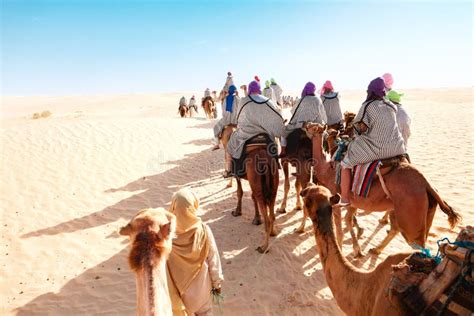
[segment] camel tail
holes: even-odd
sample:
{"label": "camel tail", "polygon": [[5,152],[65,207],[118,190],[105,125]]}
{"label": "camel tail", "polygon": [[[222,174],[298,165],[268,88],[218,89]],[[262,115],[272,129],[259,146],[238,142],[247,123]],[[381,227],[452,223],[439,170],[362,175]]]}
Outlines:
{"label": "camel tail", "polygon": [[271,162],[268,166],[268,170],[264,170],[267,172],[262,172],[261,177],[261,179],[262,191],[265,202],[268,204],[271,202],[273,189],[273,183],[271,175],[272,171],[272,167]]}
{"label": "camel tail", "polygon": [[448,216],[448,220],[451,228],[452,229],[461,221],[462,217],[459,212],[449,205],[441,198],[436,190],[429,185],[428,186],[427,192],[429,196],[429,197],[433,198],[439,205],[442,211]]}

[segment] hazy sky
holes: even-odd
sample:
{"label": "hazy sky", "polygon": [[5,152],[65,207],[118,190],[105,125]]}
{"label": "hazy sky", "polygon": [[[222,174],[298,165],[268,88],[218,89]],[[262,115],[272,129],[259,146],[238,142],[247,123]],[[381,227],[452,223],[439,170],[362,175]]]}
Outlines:
{"label": "hazy sky", "polygon": [[473,86],[473,9],[471,1],[370,1],[164,1],[74,0],[52,1],[28,0],[2,0],[2,52],[1,57],[2,95],[42,95],[153,92],[188,90],[221,89],[228,70],[233,72],[237,84],[248,83],[256,73],[264,80],[273,76],[285,89],[300,90],[306,81],[314,81],[319,89],[323,81],[330,78],[337,89],[365,89],[370,80],[390,71],[395,79],[394,87]]}

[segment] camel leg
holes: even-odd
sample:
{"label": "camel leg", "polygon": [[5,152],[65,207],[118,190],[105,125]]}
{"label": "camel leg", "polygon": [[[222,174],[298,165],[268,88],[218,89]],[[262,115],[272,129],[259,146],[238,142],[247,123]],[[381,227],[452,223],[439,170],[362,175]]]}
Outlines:
{"label": "camel leg", "polygon": [[275,217],[274,206],[275,208],[275,200],[272,200],[269,204],[268,209],[269,213],[270,227],[270,236],[276,236],[277,234],[274,227]]}
{"label": "camel leg", "polygon": [[241,180],[240,178],[236,178],[237,186],[237,194],[238,200],[236,210],[232,211],[232,213],[231,213],[234,217],[241,216],[242,214],[242,202],[243,192]]}
{"label": "camel leg", "polygon": [[359,225],[357,219],[357,218],[354,214],[353,218],[353,222],[355,227],[356,227],[357,231],[357,239],[359,240],[362,236],[364,232],[364,228]]}
{"label": "camel leg", "polygon": [[357,221],[355,215],[357,208],[352,207],[348,207],[347,212],[345,218],[346,226],[350,233],[353,246],[354,256],[354,257],[358,258],[364,256],[363,252],[361,250],[358,240],[359,234],[361,234],[361,232],[359,229],[358,231],[357,237],[354,231],[354,225],[355,223],[358,227]]}
{"label": "camel leg", "polygon": [[431,228],[435,213],[437,207],[435,204],[435,206],[429,209],[428,210],[426,225],[425,238],[425,240],[427,240],[430,229]]}
{"label": "camel leg", "polygon": [[298,175],[295,182],[296,196],[296,205],[293,211],[301,210],[302,208],[302,203],[300,194],[302,190],[302,185],[300,180],[300,176]]}
{"label": "camel leg", "polygon": [[287,200],[290,187],[289,172],[289,163],[286,159],[282,161],[282,166],[284,173],[284,196],[279,209],[276,211],[279,213],[286,213]]}
{"label": "camel leg", "polygon": [[379,245],[375,247],[370,249],[369,252],[373,254],[380,254],[383,250],[398,233],[399,229],[395,214],[395,211],[390,211],[392,212],[389,212],[391,226],[386,237],[384,239]]}
{"label": "camel leg", "polygon": [[265,235],[263,244],[255,249],[260,253],[265,253],[268,251],[269,239],[271,231],[270,222],[268,211],[266,204],[263,202],[263,198],[259,199],[257,199],[258,207],[260,211],[261,215],[262,213],[264,218],[265,231]]}
{"label": "camel leg", "polygon": [[257,225],[261,225],[262,223],[261,217],[259,211],[257,200],[252,192],[252,199],[254,203],[255,210],[255,214],[254,218],[252,222],[252,224]]}
{"label": "camel leg", "polygon": [[380,220],[379,218],[379,223],[383,225],[384,225],[388,224],[389,220],[389,211],[386,211],[386,212],[382,218]]}
{"label": "camel leg", "polygon": [[[308,216],[307,212],[305,208],[303,208],[303,217],[300,226],[294,231],[297,233],[303,233],[305,229],[305,226],[306,220],[308,217]],[[301,192],[301,186],[299,186],[299,191],[298,189],[298,185],[296,185],[297,190],[297,194],[299,197],[299,192]],[[297,183],[299,183],[298,180]],[[294,208],[297,209],[297,207]]]}
{"label": "camel leg", "polygon": [[[226,148],[227,146],[224,147],[225,151],[225,161],[226,171],[230,171],[231,169],[232,163],[232,159],[231,155],[227,152]],[[226,188],[231,188],[233,185],[233,180],[232,176],[229,180],[228,185],[227,183]]]}

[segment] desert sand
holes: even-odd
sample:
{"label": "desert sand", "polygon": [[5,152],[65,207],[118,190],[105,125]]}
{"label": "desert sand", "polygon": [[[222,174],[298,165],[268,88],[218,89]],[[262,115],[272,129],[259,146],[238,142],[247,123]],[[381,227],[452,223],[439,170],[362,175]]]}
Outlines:
{"label": "desert sand", "polygon": [[[116,232],[141,208],[168,206],[172,193],[181,187],[190,187],[200,196],[202,218],[213,230],[221,256],[225,278],[223,289],[225,300],[221,307],[224,315],[342,315],[326,283],[311,227],[302,235],[292,233],[301,219],[301,211],[277,215],[276,224],[279,234],[272,239],[269,254],[262,255],[254,250],[262,238],[263,228],[252,225],[253,205],[246,182],[242,218],[233,218],[231,212],[236,205],[235,187],[227,190],[222,176],[224,151],[211,152],[212,128],[215,122],[206,120],[202,112],[195,118],[178,118],[177,103],[181,95],[201,97],[201,92],[176,93],[119,95],[115,96],[2,97],[1,120],[1,234],[0,291],[2,315],[130,315],[135,313],[135,279],[127,264],[128,241]],[[412,119],[412,135],[409,141],[409,151],[412,161],[423,173],[446,201],[460,210],[464,218],[461,228],[474,223],[474,151],[472,127],[473,107],[473,88],[406,90],[403,103]],[[342,250],[355,265],[368,269],[378,264],[388,254],[411,249],[399,234],[379,257],[369,255],[359,260],[353,259],[351,242],[347,233]],[[366,229],[360,245],[364,251],[380,242],[389,228],[377,225],[382,212],[367,215],[359,214],[359,223]],[[446,217],[438,208],[427,246],[436,253],[436,240],[446,237],[453,239],[460,228],[449,231]],[[362,91],[342,91],[342,109],[356,111],[365,96]],[[50,117],[32,119],[34,112],[51,111]],[[293,183],[289,208],[295,204]],[[282,177],[277,202],[282,200]],[[214,315],[221,314],[216,305]]]}

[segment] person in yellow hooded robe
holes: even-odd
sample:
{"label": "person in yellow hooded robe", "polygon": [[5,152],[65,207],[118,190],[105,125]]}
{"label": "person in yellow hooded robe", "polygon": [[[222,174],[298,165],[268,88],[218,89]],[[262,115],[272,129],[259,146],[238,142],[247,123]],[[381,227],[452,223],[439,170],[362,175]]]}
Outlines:
{"label": "person in yellow hooded robe", "polygon": [[174,315],[212,315],[212,293],[220,293],[221,285],[224,280],[217,246],[210,227],[203,223],[196,213],[199,207],[199,200],[193,192],[186,188],[180,190],[173,195],[170,210],[176,217],[176,237],[173,241],[172,249],[167,262],[168,269],[171,281],[169,285],[171,293],[177,293],[177,295],[171,295]]}

